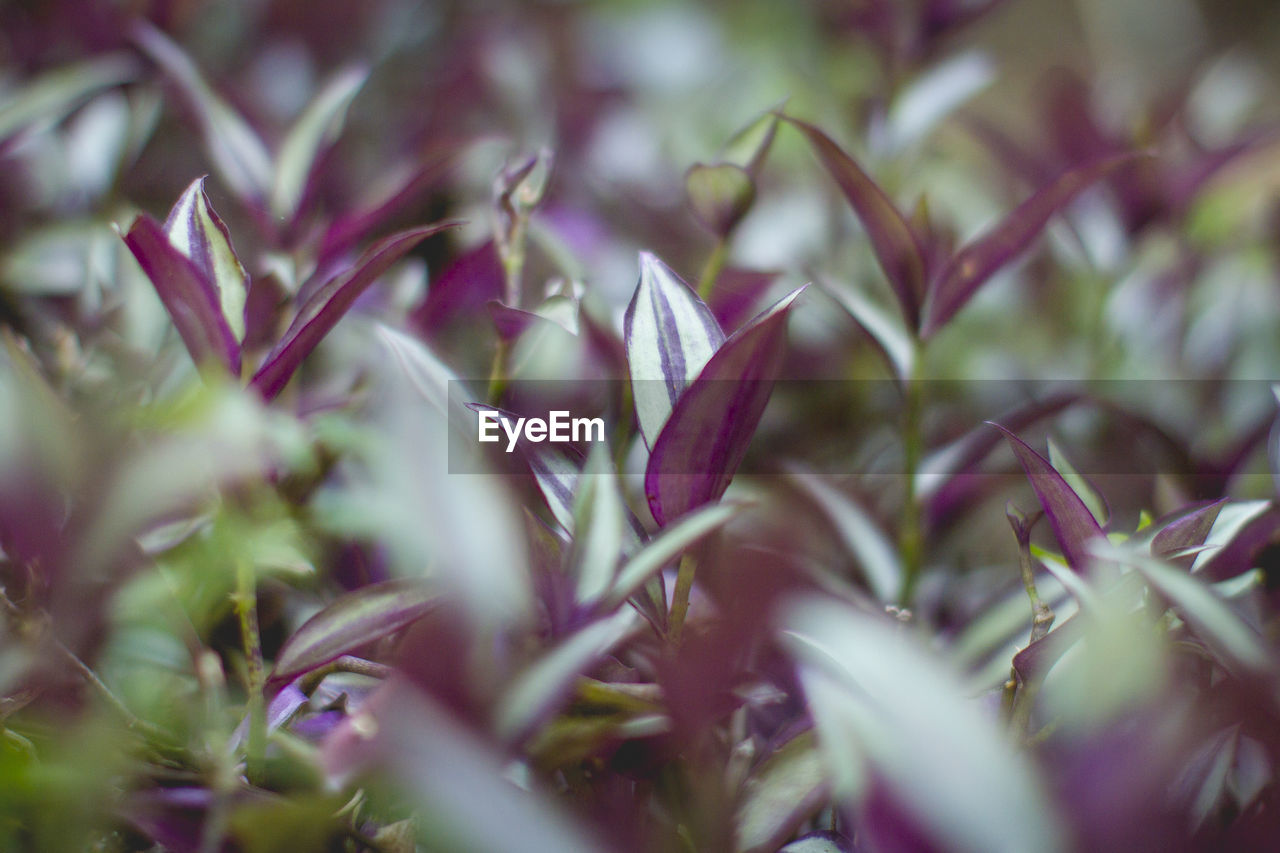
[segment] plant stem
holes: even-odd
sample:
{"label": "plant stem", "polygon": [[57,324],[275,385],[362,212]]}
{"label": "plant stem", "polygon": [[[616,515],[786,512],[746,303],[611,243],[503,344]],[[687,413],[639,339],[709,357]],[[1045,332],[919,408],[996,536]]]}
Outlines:
{"label": "plant stem", "polygon": [[246,774],[251,784],[259,784],[262,777],[266,746],[266,718],[264,692],[265,677],[256,604],[256,587],[253,568],[247,561],[240,561],[237,565],[236,577],[237,585],[235,600],[246,664],[249,728],[246,750]]}
{"label": "plant stem", "polygon": [[704,302],[708,300],[716,282],[725,265],[728,255],[729,241],[727,237],[720,237],[717,242],[706,262],[701,273],[697,288],[698,295]]}
{"label": "plant stem", "polygon": [[903,576],[899,604],[905,608],[911,605],[923,562],[923,535],[921,514],[916,492],[916,480],[923,449],[922,421],[923,399],[923,385],[921,380],[922,342],[917,338],[912,361],[911,375],[906,379],[903,427],[903,443],[904,451],[903,474],[905,480],[899,542],[903,565]]}
{"label": "plant stem", "polygon": [[669,620],[669,637],[675,646],[680,643],[683,629],[689,607],[691,591],[696,572],[696,559],[690,554],[686,553],[682,558],[679,567],[672,602]]}

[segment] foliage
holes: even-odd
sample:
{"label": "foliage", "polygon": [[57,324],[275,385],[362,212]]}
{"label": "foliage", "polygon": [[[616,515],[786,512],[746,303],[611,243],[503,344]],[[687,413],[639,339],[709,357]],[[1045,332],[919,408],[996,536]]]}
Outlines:
{"label": "foliage", "polygon": [[[1274,193],[1278,99],[1251,45],[1223,41],[1229,14],[1179,0],[1158,11],[1134,2],[1069,6],[1074,71],[1008,47],[1030,21],[1065,13],[1047,0],[806,3],[551,2],[74,3],[0,5],[0,849],[20,851],[784,851],[1272,849],[1280,838],[1280,671],[1273,365],[1280,361]],[[603,422],[603,440],[544,441],[518,426],[557,409]],[[481,417],[512,438],[490,446],[475,440]]]}

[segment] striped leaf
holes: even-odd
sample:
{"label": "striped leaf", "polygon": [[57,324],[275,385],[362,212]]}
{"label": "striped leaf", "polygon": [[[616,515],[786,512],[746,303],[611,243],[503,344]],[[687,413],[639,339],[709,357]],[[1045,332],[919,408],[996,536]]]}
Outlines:
{"label": "striped leaf", "polygon": [[625,314],[624,325],[627,356],[639,426],[647,446],[653,447],[677,400],[724,342],[725,337],[712,312],[681,278],[652,254],[642,253],[640,257],[641,273],[638,285]]}
{"label": "striped leaf", "polygon": [[243,340],[245,329],[244,310],[249,278],[232,246],[228,229],[213,209],[204,190],[205,178],[201,177],[192,182],[169,213],[163,228],[171,244],[190,260],[217,293],[223,316],[238,342]]}

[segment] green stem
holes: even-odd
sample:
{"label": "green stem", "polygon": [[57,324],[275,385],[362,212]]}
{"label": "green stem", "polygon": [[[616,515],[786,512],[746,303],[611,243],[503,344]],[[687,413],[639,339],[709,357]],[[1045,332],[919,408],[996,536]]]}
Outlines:
{"label": "green stem", "polygon": [[715,283],[723,269],[728,257],[729,241],[726,236],[718,240],[703,268],[697,287],[697,293],[704,302],[709,299]]}
{"label": "green stem", "polygon": [[902,607],[910,607],[923,563],[923,537],[922,520],[916,492],[916,479],[923,452],[922,417],[923,405],[923,385],[921,380],[922,344],[917,338],[913,355],[911,374],[906,380],[903,431],[904,458],[903,473],[905,480],[899,542],[903,565],[903,576],[899,602]]}
{"label": "green stem", "polygon": [[679,567],[672,602],[669,620],[669,636],[673,645],[679,645],[690,604],[690,595],[696,572],[696,562],[693,556],[687,553],[682,557]]}
{"label": "green stem", "polygon": [[235,601],[246,662],[249,728],[246,751],[246,774],[250,783],[255,785],[261,782],[266,749],[266,718],[264,692],[265,675],[261,647],[256,601],[256,586],[253,568],[248,562],[242,561],[237,564],[236,578],[237,586]]}

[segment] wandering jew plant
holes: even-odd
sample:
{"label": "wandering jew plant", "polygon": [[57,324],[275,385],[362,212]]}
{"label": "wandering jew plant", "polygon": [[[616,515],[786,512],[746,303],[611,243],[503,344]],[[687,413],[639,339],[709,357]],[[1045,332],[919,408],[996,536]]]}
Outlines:
{"label": "wandering jew plant", "polygon": [[[1235,43],[1231,12],[1214,4],[1050,4],[1046,0],[813,3],[421,3],[83,4],[0,5],[0,850],[180,853],[468,851],[787,852],[1269,850],[1280,844],[1280,623],[1276,365],[1280,364],[1274,185],[1280,105],[1264,71],[1271,23]],[[1073,72],[1041,65],[1068,50]]]}

